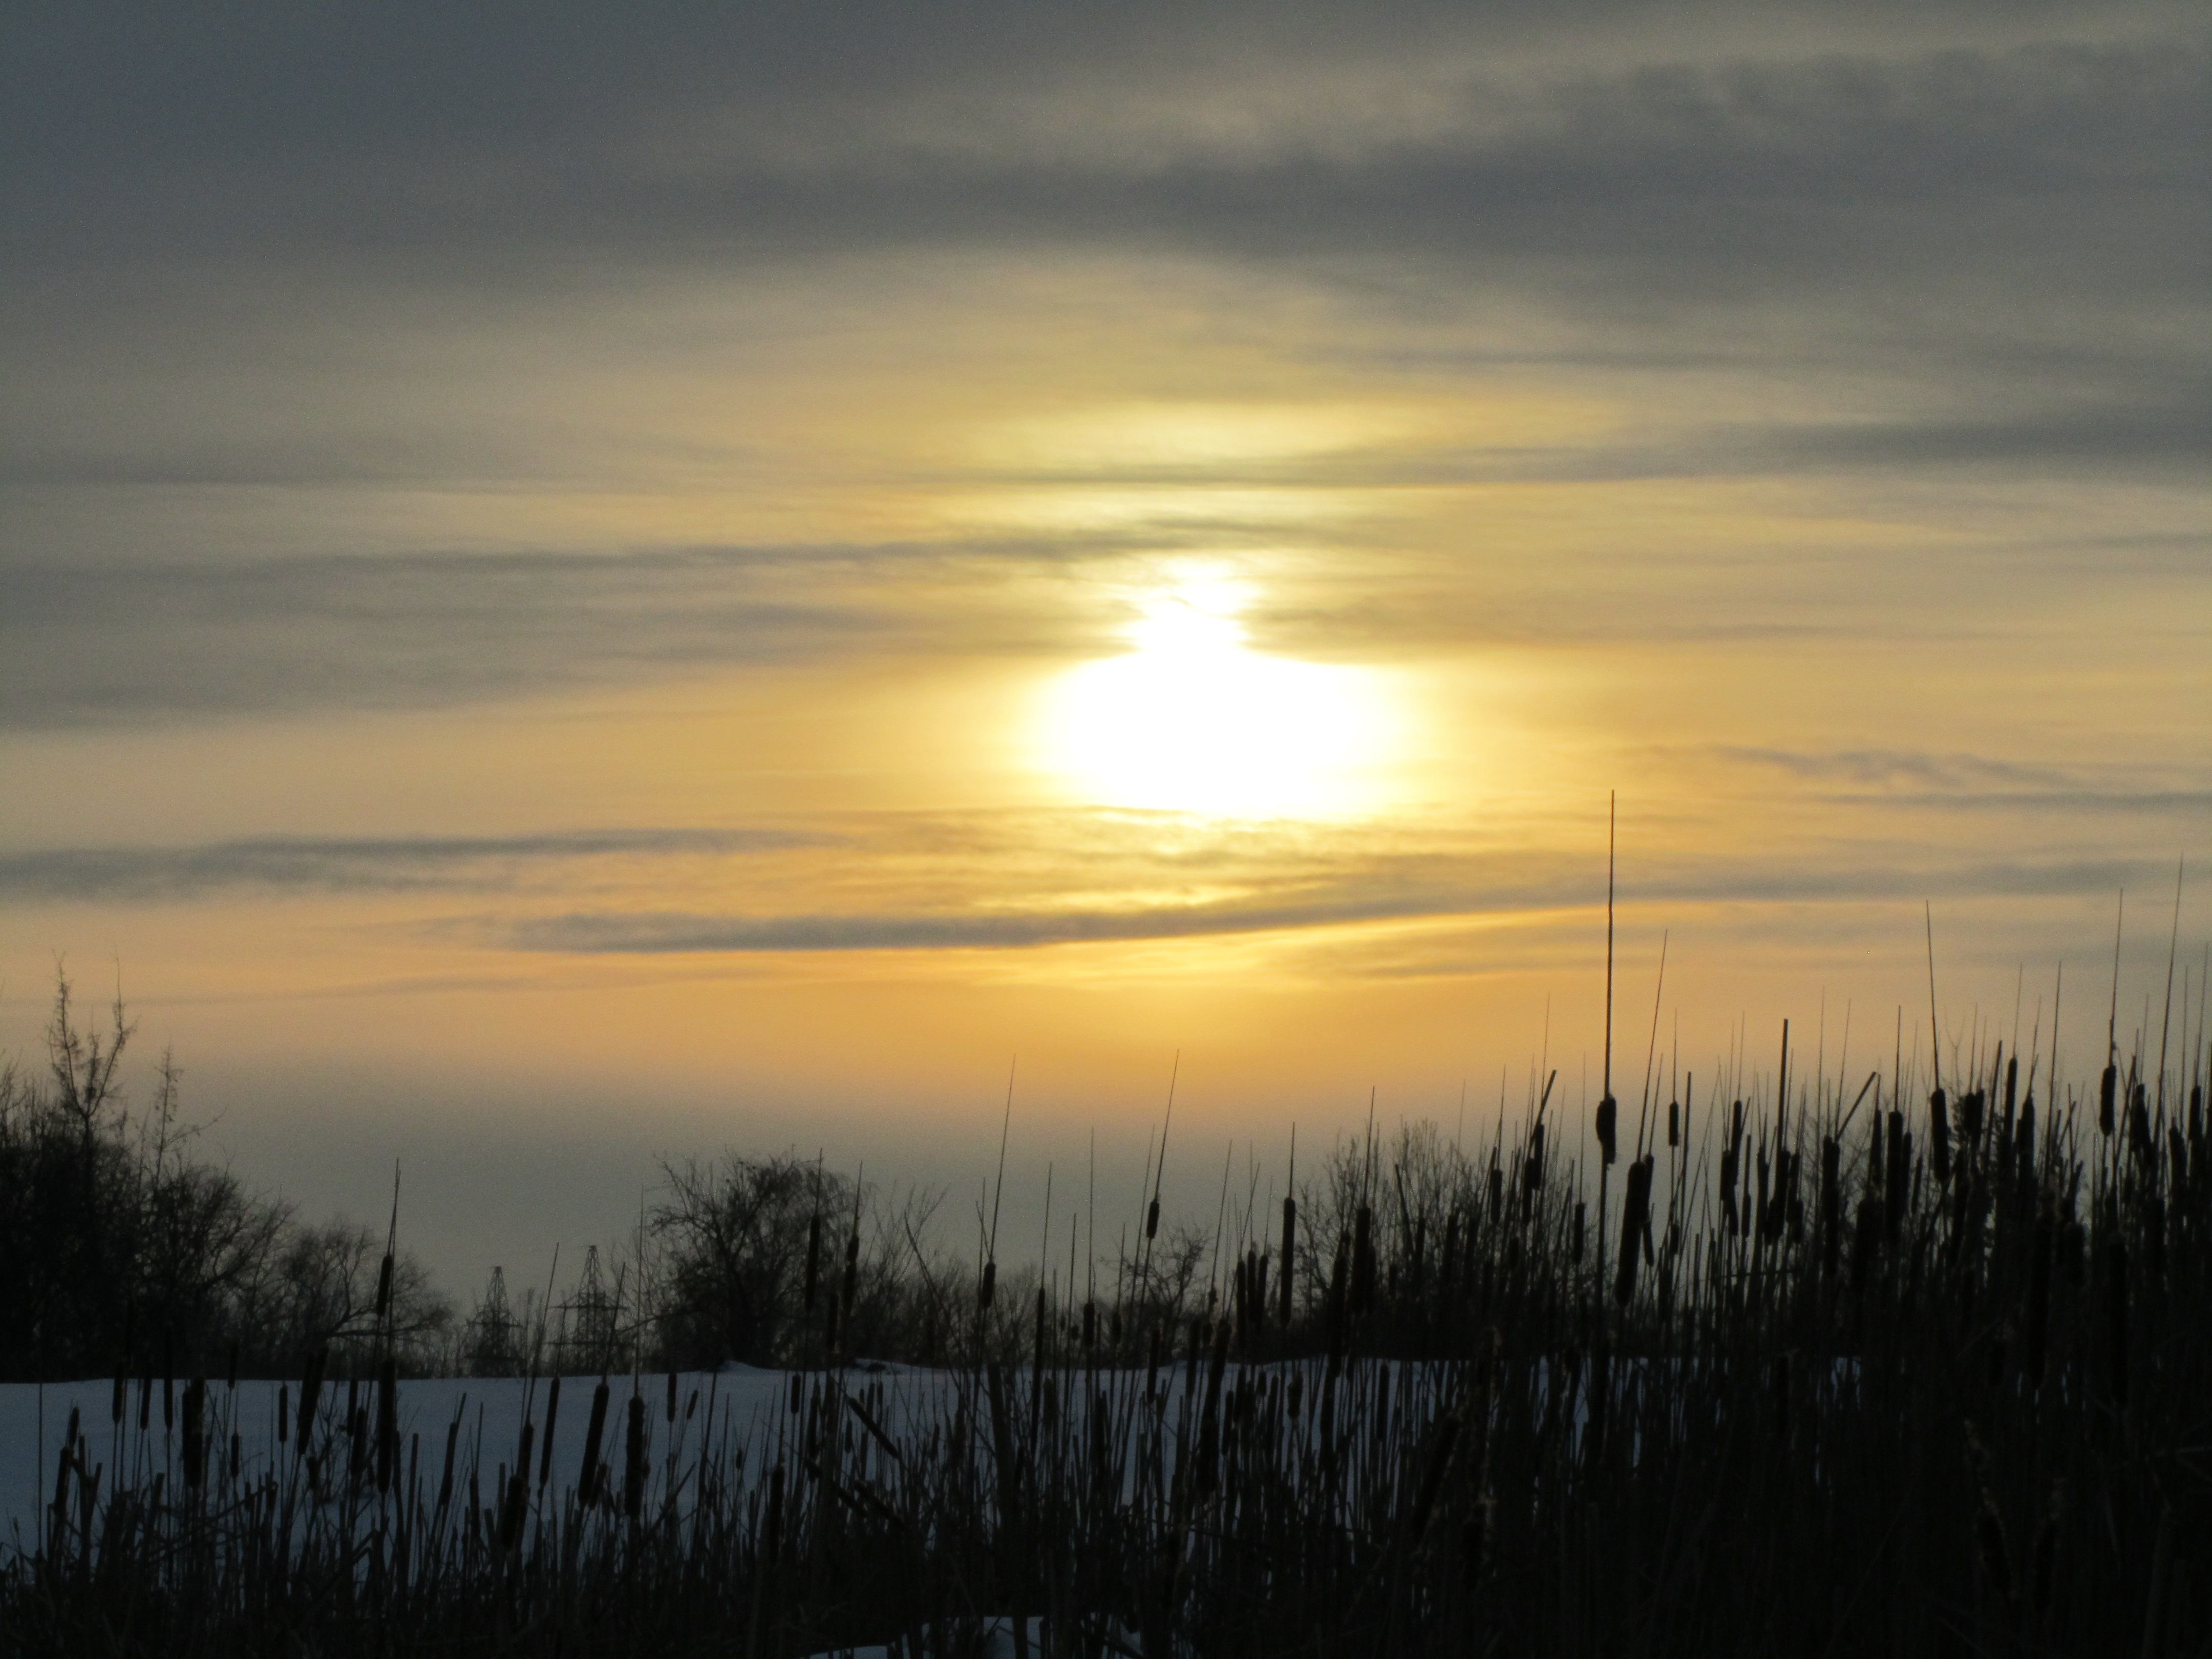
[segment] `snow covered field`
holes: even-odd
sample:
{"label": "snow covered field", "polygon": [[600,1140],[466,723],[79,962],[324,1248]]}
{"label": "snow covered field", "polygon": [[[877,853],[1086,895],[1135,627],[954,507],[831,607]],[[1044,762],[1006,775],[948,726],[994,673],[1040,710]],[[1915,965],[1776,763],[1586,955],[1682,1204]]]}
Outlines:
{"label": "snow covered field", "polygon": [[[48,1502],[70,1412],[78,1411],[92,1465],[157,1473],[180,1453],[183,1383],[176,1385],[179,1429],[164,1435],[162,1384],[154,1382],[147,1433],[140,1434],[141,1382],[130,1382],[122,1425],[112,1422],[112,1379],[89,1379],[72,1382],[0,1385],[0,1539],[34,1546],[38,1516]],[[478,1449],[485,1483],[517,1455],[526,1398],[538,1432],[533,1463],[543,1455],[551,1389],[549,1379],[470,1378],[402,1380],[398,1395],[402,1448],[418,1443],[422,1476],[434,1484],[441,1468],[449,1425],[460,1423],[455,1467],[466,1472]],[[732,1450],[776,1432],[789,1400],[789,1373],[735,1366],[720,1372],[683,1372],[677,1376],[677,1422],[667,1421],[668,1375],[639,1377],[635,1389],[646,1403],[655,1471],[672,1450],[681,1468],[707,1447]],[[238,1436],[241,1474],[250,1479],[279,1452],[275,1421],[280,1388],[287,1388],[295,1412],[300,1383],[289,1382],[210,1382],[208,1407],[216,1455],[227,1456],[230,1435]],[[552,1426],[552,1476],[558,1487],[578,1480],[596,1376],[564,1377]],[[887,1397],[887,1416],[896,1422],[947,1386],[945,1373],[889,1368],[845,1372],[850,1390],[882,1383]],[[620,1465],[623,1425],[633,1383],[626,1376],[613,1379],[601,1461]],[[347,1404],[347,1382],[325,1383],[320,1410],[325,1419]],[[359,1384],[362,1403],[373,1404],[373,1384]]]}

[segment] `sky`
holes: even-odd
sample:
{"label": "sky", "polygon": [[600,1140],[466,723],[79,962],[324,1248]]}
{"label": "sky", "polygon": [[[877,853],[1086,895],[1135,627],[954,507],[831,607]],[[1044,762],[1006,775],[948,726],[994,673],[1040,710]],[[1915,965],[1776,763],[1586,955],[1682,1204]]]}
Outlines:
{"label": "sky", "polygon": [[1146,1140],[1176,1092],[1167,1194],[1193,1213],[1336,1134],[1422,1116],[1477,1138],[1552,1067],[1577,1112],[1603,1081],[1608,802],[1617,799],[1615,1091],[1771,1080],[1784,1018],[1835,1086],[1865,1065],[2029,1042],[2077,1075],[2172,1006],[2201,1049],[2212,809],[2212,47],[2200,9],[2160,5],[1263,7],[9,7],[0,40],[0,1048],[35,1066],[58,966],[92,1008],[122,991],[143,1062],[169,1048],[210,1154],[311,1212],[381,1216],[399,1162],[408,1235],[456,1290],[635,1227],[662,1158],[801,1151],[890,1185],[936,1184],[968,1228],[1012,1097],[1010,1200],[1024,1222],[1097,1166],[1102,1230],[1133,1214]]}

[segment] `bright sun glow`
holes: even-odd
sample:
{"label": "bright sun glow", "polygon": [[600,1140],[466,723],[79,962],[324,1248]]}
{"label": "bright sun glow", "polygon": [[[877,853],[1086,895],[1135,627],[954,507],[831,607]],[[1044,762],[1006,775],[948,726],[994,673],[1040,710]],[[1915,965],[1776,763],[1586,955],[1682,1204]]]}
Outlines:
{"label": "bright sun glow", "polygon": [[1370,806],[1375,771],[1393,745],[1391,709],[1373,671],[1297,661],[1249,651],[1236,615],[1245,598],[1237,583],[1198,579],[1146,603],[1131,629],[1129,653],[1083,665],[1061,677],[1049,690],[1041,735],[1046,763],[1085,799],[1101,804],[1242,817],[1323,816],[1358,811]]}

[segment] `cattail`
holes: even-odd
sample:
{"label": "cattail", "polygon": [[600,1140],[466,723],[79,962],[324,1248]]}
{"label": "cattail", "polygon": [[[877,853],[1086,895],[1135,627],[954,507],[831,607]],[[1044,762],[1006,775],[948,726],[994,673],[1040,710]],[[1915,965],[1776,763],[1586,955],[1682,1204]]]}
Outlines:
{"label": "cattail", "polygon": [[767,1522],[762,1547],[765,1565],[772,1568],[779,1563],[783,1525],[786,1480],[784,1467],[779,1464],[771,1470]]}
{"label": "cattail", "polygon": [[1901,1111],[1893,1111],[1889,1114],[1884,1216],[1889,1243],[1894,1247],[1909,1200],[1912,1158],[1911,1139]]}
{"label": "cattail", "polygon": [[1370,1207],[1363,1203],[1356,1212],[1352,1273],[1350,1312],[1356,1316],[1364,1315],[1372,1307],[1376,1279],[1376,1259],[1373,1245],[1372,1218]]}
{"label": "cattail", "polygon": [[1156,1197],[1149,1202],[1146,1227],[1146,1238],[1149,1242],[1156,1238],[1160,1215],[1160,1202]]}
{"label": "cattail", "polygon": [[1668,1137],[1667,1143],[1670,1149],[1679,1147],[1680,1141],[1680,1102],[1669,1100],[1668,1112]]}
{"label": "cattail", "polygon": [[280,1384],[276,1420],[277,1439],[280,1445],[288,1443],[290,1437],[289,1386],[288,1382]]}
{"label": "cattail", "polygon": [[561,1377],[556,1373],[550,1382],[538,1484],[542,1490],[549,1481],[553,1453],[554,1437],[561,1389]]}
{"label": "cattail", "polygon": [[978,1310],[987,1310],[992,1306],[995,1295],[996,1269],[995,1259],[986,1261],[978,1290]]}
{"label": "cattail", "polygon": [[2148,1113],[2145,1085],[2139,1083],[2133,1089],[2129,1112],[2129,1135],[2131,1152],[2140,1159],[2147,1161],[2151,1158],[2154,1146]]}
{"label": "cattail", "polygon": [[1978,1148],[1980,1143],[1984,1118],[1985,1097],[1984,1091],[1978,1088],[1961,1096],[1960,1101],[1960,1119],[1961,1137],[1967,1148]]}
{"label": "cattail", "polygon": [[453,1419],[450,1421],[436,1504],[437,1512],[442,1513],[447,1510],[451,1500],[460,1419],[458,1411]]}
{"label": "cattail", "polygon": [[1528,1153],[1525,1160],[1523,1185],[1526,1191],[1533,1194],[1541,1190],[1543,1176],[1544,1126],[1540,1122],[1533,1127],[1529,1139]]}
{"label": "cattail", "polygon": [[[583,1457],[580,1504],[588,1507],[598,1495],[599,1458],[610,1399],[610,1385],[604,1378],[596,1387],[588,1419]],[[451,1449],[450,1441],[448,1456],[450,1463]]]}
{"label": "cattail", "polygon": [[1582,1263],[1585,1251],[1586,1201],[1577,1200],[1573,1216],[1571,1250],[1571,1262],[1577,1267]]}
{"label": "cattail", "polygon": [[2100,1085],[2099,1127],[2102,1135],[2109,1139],[2116,1130],[2115,1112],[2118,1083],[2117,1064],[2108,1063],[2101,1073]]}
{"label": "cattail", "polygon": [[309,1355],[304,1370],[297,1422],[298,1440],[303,1455],[308,1445],[329,1352],[328,1345],[322,1345]]}
{"label": "cattail", "polygon": [[349,1489],[356,1489],[370,1468],[369,1422],[367,1406],[359,1402],[357,1390],[349,1384],[349,1395],[356,1401],[349,1413],[348,1431],[349,1441],[348,1478]]}
{"label": "cattail", "polygon": [[1279,1304],[1279,1322],[1286,1328],[1291,1325],[1292,1313],[1293,1274],[1292,1268],[1296,1218],[1296,1202],[1294,1197],[1286,1194],[1283,1200],[1282,1217],[1281,1267],[1278,1286]]}
{"label": "cattail", "polygon": [[[202,1485],[204,1474],[205,1445],[204,1429],[206,1385],[203,1379],[195,1378],[188,1384],[184,1395],[183,1473],[187,1487],[197,1491]],[[73,1408],[71,1424],[73,1439],[76,1415]]]}
{"label": "cattail", "polygon": [[810,1218],[804,1276],[803,1311],[811,1315],[814,1307],[817,1295],[821,1249],[822,1215],[818,1209]]}
{"label": "cattail", "polygon": [[2031,1249],[2026,1350],[2023,1366],[2030,1388],[2039,1391],[2045,1366],[2054,1231],[2048,1218],[2038,1218]]}
{"label": "cattail", "polygon": [[2106,1303],[2108,1355],[2112,1399],[2124,1408],[2129,1399],[2129,1357],[2127,1253],[2125,1244],[2117,1240],[2110,1247]]}
{"label": "cattail", "polygon": [[647,1412],[642,1398],[634,1393],[628,1406],[623,1498],[624,1513],[629,1519],[635,1521],[641,1514],[647,1469]]}
{"label": "cattail", "polygon": [[1737,1150],[1733,1146],[1723,1152],[1720,1169],[1721,1208],[1727,1230],[1732,1232],[1737,1230],[1736,1195],[1739,1183],[1738,1158]]}
{"label": "cattail", "polygon": [[120,1425],[125,1414],[127,1393],[127,1376],[123,1369],[118,1367],[112,1386],[111,1423]]}
{"label": "cattail", "polygon": [[1833,1136],[1824,1136],[1821,1141],[1819,1208],[1823,1281],[1832,1283],[1837,1275],[1840,1249],[1840,1146]]}
{"label": "cattail", "polygon": [[2033,1548],[2033,1598],[2035,1613],[2039,1619],[2048,1615],[2055,1579],[2056,1553],[2064,1502],[2065,1483],[2063,1478],[2054,1479],[2043,1521],[2039,1526]]}
{"label": "cattail", "polygon": [[138,1425],[140,1434],[144,1435],[149,1429],[153,1379],[150,1364],[142,1379]]}
{"label": "cattail", "polygon": [[1599,1102],[1595,1114],[1595,1130],[1600,1145],[1604,1165],[1610,1166],[1617,1161],[1617,1133],[1618,1103],[1608,1092]]}
{"label": "cattail", "polygon": [[1951,1171],[1951,1142],[1950,1122],[1945,1091],[1938,1087],[1930,1097],[1931,1149],[1936,1179],[1940,1183],[1948,1183]]}
{"label": "cattail", "polygon": [[379,1494],[389,1493],[396,1469],[398,1434],[398,1431],[396,1361],[388,1355],[383,1361],[380,1370],[376,1443],[376,1480]]}
{"label": "cattail", "polygon": [[1989,1456],[1974,1422],[1968,1419],[1964,1425],[1969,1464],[1978,1489],[1979,1501],[1976,1521],[1976,1540],[1982,1566],[2001,1598],[2011,1599],[2013,1579],[2008,1545],[2000,1510],[1989,1483]]}
{"label": "cattail", "polygon": [[1629,1167],[1622,1221],[1621,1249],[1616,1270],[1614,1297],[1617,1304],[1626,1307],[1633,1292],[1637,1272],[1649,1243],[1649,1204],[1653,1176],[1653,1159],[1649,1156],[1632,1161]]}

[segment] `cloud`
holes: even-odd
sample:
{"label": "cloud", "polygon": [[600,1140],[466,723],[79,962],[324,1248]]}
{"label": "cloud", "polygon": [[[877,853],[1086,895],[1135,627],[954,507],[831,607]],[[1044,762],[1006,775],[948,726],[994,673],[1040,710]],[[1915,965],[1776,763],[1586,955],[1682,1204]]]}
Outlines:
{"label": "cloud", "polygon": [[1876,749],[1802,751],[1766,747],[1723,744],[1696,751],[1730,764],[1783,773],[1805,781],[1850,786],[1828,799],[1838,803],[1971,811],[2029,811],[2119,815],[2212,813],[2212,786],[2146,776],[2146,769],[2025,763],[1967,753]]}
{"label": "cloud", "polygon": [[[1312,931],[1364,924],[1491,917],[1602,905],[1602,876],[1581,868],[1541,873],[1550,859],[1492,860],[1498,878],[1423,886],[1351,878],[1309,889],[1214,903],[1141,908],[772,915],[696,912],[579,912],[511,921],[486,921],[450,924],[507,949],[585,955],[1026,950],[1055,945]],[[1759,905],[2061,896],[2109,892],[2149,872],[2147,863],[2111,859],[1976,861],[1919,867],[1809,868],[1717,861],[1639,872],[1630,898],[1645,915],[1666,906]],[[1517,877],[1504,873],[1509,862],[1521,866]]]}
{"label": "cloud", "polygon": [[341,893],[497,888],[514,885],[523,869],[592,859],[707,855],[729,857],[825,846],[830,838],[818,833],[780,830],[620,829],[598,831],[482,837],[295,838],[256,837],[196,846],[39,849],[0,854],[0,902],[189,901],[235,894],[240,890]]}
{"label": "cloud", "polygon": [[318,708],[433,708],[573,684],[647,676],[693,665],[786,661],[818,653],[830,642],[894,633],[901,622],[866,599],[831,592],[836,573],[884,550],[734,548],[572,555],[410,554],[194,563],[87,562],[75,566],[0,564],[9,600],[0,617],[0,703],[6,725],[24,728]]}

